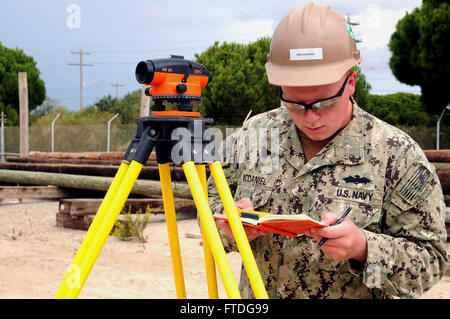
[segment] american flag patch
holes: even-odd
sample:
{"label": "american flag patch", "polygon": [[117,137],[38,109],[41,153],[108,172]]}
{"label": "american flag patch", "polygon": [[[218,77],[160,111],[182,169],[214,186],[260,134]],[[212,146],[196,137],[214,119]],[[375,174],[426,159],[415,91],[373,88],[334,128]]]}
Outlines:
{"label": "american flag patch", "polygon": [[420,164],[412,173],[411,177],[408,179],[398,192],[398,193],[403,199],[412,204],[416,201],[416,199],[420,198],[422,194],[426,189],[433,177],[429,170]]}

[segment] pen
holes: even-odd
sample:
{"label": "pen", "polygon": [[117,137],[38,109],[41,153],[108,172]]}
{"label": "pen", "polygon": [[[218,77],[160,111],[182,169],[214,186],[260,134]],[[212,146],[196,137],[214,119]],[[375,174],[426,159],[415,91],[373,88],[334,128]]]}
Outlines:
{"label": "pen", "polygon": [[[332,226],[337,225],[341,223],[343,220],[348,214],[352,209],[352,206],[347,206],[342,212],[338,219],[337,220],[333,225],[329,225]],[[325,243],[328,238],[324,237],[323,237],[320,242],[319,241],[318,248],[319,248]]]}

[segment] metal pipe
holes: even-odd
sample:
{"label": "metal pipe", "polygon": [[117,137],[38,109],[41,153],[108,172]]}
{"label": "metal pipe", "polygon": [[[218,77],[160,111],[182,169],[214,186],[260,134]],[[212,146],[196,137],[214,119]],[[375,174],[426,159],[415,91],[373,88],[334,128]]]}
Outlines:
{"label": "metal pipe", "polygon": [[3,118],[5,117],[4,112],[1,112],[1,133],[0,131],[1,137],[1,141],[0,139],[1,144],[0,149],[1,157],[1,161],[5,161],[5,138],[4,123],[5,119]]}
{"label": "metal pipe", "polygon": [[60,114],[61,113],[57,113],[56,117],[54,119],[51,124],[51,152],[54,152],[54,125],[57,119],[59,118]]}
{"label": "metal pipe", "polygon": [[446,110],[449,110],[450,112],[450,102],[443,110],[437,122],[437,127],[436,144],[436,150],[439,150],[440,144],[440,121],[441,121],[444,114]]}
{"label": "metal pipe", "polygon": [[115,114],[108,122],[107,127],[107,152],[110,152],[110,140],[111,122],[120,114],[119,113]]}

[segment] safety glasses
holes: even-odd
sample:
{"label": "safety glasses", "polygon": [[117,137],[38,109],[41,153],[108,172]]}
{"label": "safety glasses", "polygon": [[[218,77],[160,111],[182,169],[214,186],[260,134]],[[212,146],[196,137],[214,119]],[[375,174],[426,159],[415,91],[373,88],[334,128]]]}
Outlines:
{"label": "safety glasses", "polygon": [[294,113],[300,114],[304,114],[309,109],[321,113],[326,112],[330,110],[337,105],[340,101],[349,77],[351,73],[349,73],[346,78],[341,88],[337,94],[331,97],[325,99],[321,99],[309,104],[301,102],[296,102],[287,100],[283,98],[283,92],[280,86],[279,95],[282,102],[288,109]]}

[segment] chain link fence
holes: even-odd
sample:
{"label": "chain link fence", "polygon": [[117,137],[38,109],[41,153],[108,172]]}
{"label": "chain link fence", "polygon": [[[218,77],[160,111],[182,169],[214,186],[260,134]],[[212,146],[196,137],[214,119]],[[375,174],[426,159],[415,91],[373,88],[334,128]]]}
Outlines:
{"label": "chain link fence", "polygon": [[[107,125],[103,124],[96,124],[92,125],[55,125],[54,134],[54,152],[82,152],[86,151],[99,152],[103,152],[107,150]],[[134,135],[136,130],[136,124],[111,124],[110,151],[125,151]],[[29,151],[51,152],[51,126],[31,126],[29,129]],[[425,150],[436,149],[436,127],[398,127],[409,135]],[[19,127],[5,127],[5,153],[19,153]],[[441,124],[440,135],[440,149],[450,149],[450,125]],[[226,126],[217,126],[223,133],[223,138],[225,138]]]}
{"label": "chain link fence", "polygon": [[[437,131],[436,127],[419,127],[421,126],[407,127],[399,126],[399,128],[413,138],[420,146],[424,150],[429,150],[436,149],[437,139]],[[440,129],[439,140],[439,149],[450,149],[450,125],[446,125],[441,123]]]}
{"label": "chain link fence", "polygon": [[[55,125],[54,130],[54,152],[105,152],[107,149],[107,125],[103,124],[90,124],[88,125]],[[29,129],[29,151],[51,152],[52,148],[51,131],[51,126],[31,126]],[[111,125],[110,146],[110,151],[125,151],[134,135],[136,131],[136,124],[116,125]],[[5,127],[5,153],[19,153],[19,127]]]}

